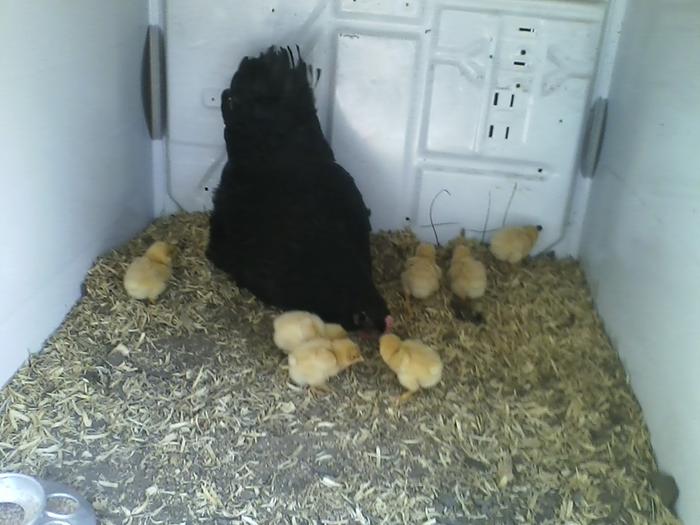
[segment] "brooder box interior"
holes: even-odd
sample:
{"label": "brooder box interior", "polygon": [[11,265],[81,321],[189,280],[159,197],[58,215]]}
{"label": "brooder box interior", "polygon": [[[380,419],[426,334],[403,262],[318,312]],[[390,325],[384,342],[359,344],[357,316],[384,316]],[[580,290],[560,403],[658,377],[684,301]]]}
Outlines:
{"label": "brooder box interior", "polygon": [[[95,257],[131,237],[156,216],[179,211],[207,211],[225,158],[218,99],[241,58],[273,44],[298,45],[303,56],[321,71],[316,91],[320,120],[339,160],[355,178],[371,210],[375,230],[410,227],[421,239],[447,241],[464,228],[471,237],[488,240],[491,231],[503,224],[540,223],[545,229],[536,250],[579,257],[611,340],[620,353],[645,414],[660,465],[678,478],[681,488],[680,511],[689,524],[700,518],[697,501],[700,424],[696,411],[700,398],[694,375],[698,367],[696,314],[700,288],[697,241],[698,158],[700,71],[691,58],[700,54],[700,7],[691,2],[522,0],[418,0],[181,1],[74,2],[69,6],[7,0],[0,3],[0,62],[8,80],[0,85],[2,162],[5,202],[0,212],[5,239],[1,260],[0,343],[5,357],[0,379],[5,382],[56,327],[79,295],[79,286]],[[598,99],[608,100],[607,115],[594,111]]]}
{"label": "brooder box interior", "polygon": [[433,205],[433,220],[444,239],[454,237],[462,227],[474,231],[538,220],[544,227],[540,249],[552,248],[564,239],[582,136],[588,122],[589,95],[593,91],[607,2],[381,2],[345,0],[338,2],[281,2],[230,4],[207,10],[188,2],[169,2],[165,11],[167,34],[168,140],[170,195],[181,209],[206,210],[226,158],[222,140],[219,95],[241,58],[270,42],[299,44],[303,56],[321,71],[316,93],[323,128],[341,162],[353,174],[371,210],[374,229],[395,229],[410,225],[423,239],[433,239],[429,207],[441,190],[447,190]]}

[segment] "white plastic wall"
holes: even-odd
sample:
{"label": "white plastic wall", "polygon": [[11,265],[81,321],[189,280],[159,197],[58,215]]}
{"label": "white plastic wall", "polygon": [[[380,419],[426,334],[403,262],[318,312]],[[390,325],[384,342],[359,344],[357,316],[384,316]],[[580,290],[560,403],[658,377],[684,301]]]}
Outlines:
{"label": "white plastic wall", "polygon": [[700,524],[700,317],[700,99],[700,2],[693,0],[662,2],[655,0],[636,0],[630,2],[622,33],[611,90],[607,132],[600,165],[592,186],[582,249],[582,256],[595,298],[610,337],[622,356],[649,426],[660,467],[674,475],[680,484],[679,510],[686,525]]}
{"label": "white plastic wall", "polygon": [[409,224],[422,239],[434,241],[428,210],[437,194],[433,217],[443,241],[457,235],[462,227],[478,238],[477,230],[500,228],[507,214],[507,224],[538,223],[544,226],[536,251],[552,247],[568,234],[567,227],[578,149],[597,64],[607,0],[199,0],[167,0],[165,7],[167,37],[169,192],[183,210],[205,210],[211,206],[211,192],[217,185],[225,157],[219,99],[243,55],[260,53],[269,44],[300,45],[302,55],[322,72],[316,91],[320,120],[340,163],[353,175],[372,213],[373,229],[397,229]]}
{"label": "white plastic wall", "polygon": [[24,0],[0,0],[0,182],[3,188],[0,221],[0,385],[5,383],[32,351],[39,350],[43,341],[60,323],[80,293],[80,284],[96,256],[132,236],[152,218],[151,144],[144,121],[140,93],[140,63],[148,16],[147,3],[142,0],[40,2]]}

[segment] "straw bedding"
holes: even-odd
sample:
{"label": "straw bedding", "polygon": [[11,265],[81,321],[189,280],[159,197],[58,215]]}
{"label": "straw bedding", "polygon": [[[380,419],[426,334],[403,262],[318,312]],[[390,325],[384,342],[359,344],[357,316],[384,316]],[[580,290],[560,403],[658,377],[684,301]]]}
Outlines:
{"label": "straw bedding", "polygon": [[[103,523],[262,523],[512,524],[519,523],[677,524],[647,481],[656,469],[647,431],[622,367],[595,314],[579,264],[540,256],[514,268],[494,260],[483,246],[474,252],[488,266],[489,290],[477,307],[487,320],[482,326],[460,320],[452,310],[450,294],[444,290],[406,315],[398,281],[403,262],[417,242],[409,232],[380,233],[372,239],[377,281],[392,310],[399,335],[419,338],[438,350],[446,364],[443,382],[397,408],[390,399],[401,391],[395,377],[380,360],[375,341],[361,341],[366,361],[330,381],[334,393],[318,398],[289,383],[284,356],[272,345],[271,320],[275,314],[210,266],[203,254],[207,238],[207,217],[203,214],[183,214],[158,220],[139,237],[97,261],[85,280],[83,297],[42,351],[20,370],[0,394],[0,462],[3,470],[20,471],[72,484],[92,502]],[[155,306],[129,299],[122,288],[122,275],[129,261],[157,238],[178,242],[173,281]],[[438,255],[445,268],[449,251],[441,248]]]}

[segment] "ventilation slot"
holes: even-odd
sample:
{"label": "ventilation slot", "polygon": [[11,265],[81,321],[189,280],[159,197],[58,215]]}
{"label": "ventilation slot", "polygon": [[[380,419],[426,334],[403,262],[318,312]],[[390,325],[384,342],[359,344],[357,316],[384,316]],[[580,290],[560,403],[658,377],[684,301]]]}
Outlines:
{"label": "ventilation slot", "polygon": [[493,94],[492,101],[492,107],[504,110],[512,109],[515,104],[515,94],[511,90],[505,89],[500,90],[496,90]]}

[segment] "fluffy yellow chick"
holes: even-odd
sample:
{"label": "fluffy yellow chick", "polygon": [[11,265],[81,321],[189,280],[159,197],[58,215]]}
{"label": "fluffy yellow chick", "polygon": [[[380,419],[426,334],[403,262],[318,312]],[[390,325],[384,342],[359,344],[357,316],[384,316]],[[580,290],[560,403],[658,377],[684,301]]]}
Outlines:
{"label": "fluffy yellow chick", "polygon": [[331,340],[323,338],[316,338],[302,343],[293,350],[288,356],[289,373],[291,380],[299,386],[309,385],[313,390],[328,390],[326,384],[328,380],[347,368],[363,360],[358,346],[348,338]]}
{"label": "fluffy yellow chick", "polygon": [[347,333],[340,325],[332,323],[325,324],[320,317],[309,312],[303,311],[290,311],[277,316],[273,321],[273,339],[276,346],[288,354],[296,347],[302,343],[309,340],[322,337],[328,339],[341,339],[347,337]]}
{"label": "fluffy yellow chick", "polygon": [[463,300],[468,299],[476,299],[483,296],[485,292],[487,283],[485,266],[479,261],[473,258],[468,247],[464,245],[457,245],[453,251],[450,266],[448,270],[448,275],[451,291],[458,297]]}
{"label": "fluffy yellow chick", "polygon": [[129,296],[140,300],[147,299],[153,303],[165,289],[172,274],[172,259],[175,247],[163,241],[157,241],[150,246],[143,256],[135,258],[126,270],[123,281],[124,286]]}
{"label": "fluffy yellow chick", "polygon": [[490,245],[490,251],[497,259],[515,264],[521,261],[529,255],[538,239],[542,226],[532,226],[505,228],[500,230],[492,237]]}
{"label": "fluffy yellow chick", "polygon": [[407,259],[404,271],[401,275],[401,279],[404,295],[406,300],[407,308],[411,309],[410,300],[410,296],[420,299],[425,299],[432,295],[439,289],[442,272],[441,268],[435,263],[436,255],[436,251],[434,246],[426,243],[422,243],[416,248],[415,255]]}
{"label": "fluffy yellow chick", "polygon": [[338,339],[343,339],[347,338],[347,333],[343,327],[339,324],[333,323],[327,323],[324,325],[323,336],[327,339],[333,340]]}
{"label": "fluffy yellow chick", "polygon": [[400,383],[407,391],[396,399],[399,403],[406,400],[421,388],[431,388],[441,381],[443,365],[439,355],[434,350],[417,340],[402,340],[394,334],[386,334],[380,337],[380,353],[382,358],[392,371],[395,372]]}
{"label": "fluffy yellow chick", "polygon": [[277,316],[273,321],[273,327],[274,331],[273,338],[275,345],[287,354],[300,344],[311,339],[319,338],[323,335],[324,329],[324,324],[320,317],[309,312],[301,311],[290,311]]}

